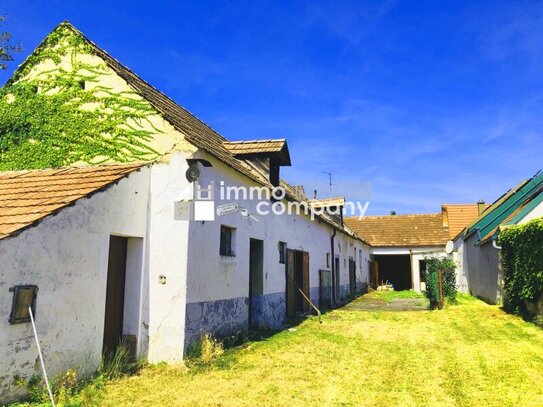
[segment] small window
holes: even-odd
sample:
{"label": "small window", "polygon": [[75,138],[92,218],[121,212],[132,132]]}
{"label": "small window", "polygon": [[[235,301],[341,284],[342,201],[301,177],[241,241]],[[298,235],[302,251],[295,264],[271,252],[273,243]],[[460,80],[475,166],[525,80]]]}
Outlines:
{"label": "small window", "polygon": [[286,255],[287,243],[285,242],[280,241],[278,242],[279,258],[279,263],[284,264],[286,263]]}
{"label": "small window", "polygon": [[234,229],[226,226],[221,225],[220,244],[220,255],[225,256],[235,256],[233,248],[233,241]]}
{"label": "small window", "polygon": [[11,312],[9,322],[12,324],[22,323],[31,321],[30,316],[29,307],[31,307],[33,315],[35,315],[36,298],[38,289],[38,287],[34,285],[21,285],[10,288],[9,291],[13,293],[13,299]]}
{"label": "small window", "polygon": [[326,257],[326,267],[328,267],[329,269],[330,265],[330,252],[327,252]]}

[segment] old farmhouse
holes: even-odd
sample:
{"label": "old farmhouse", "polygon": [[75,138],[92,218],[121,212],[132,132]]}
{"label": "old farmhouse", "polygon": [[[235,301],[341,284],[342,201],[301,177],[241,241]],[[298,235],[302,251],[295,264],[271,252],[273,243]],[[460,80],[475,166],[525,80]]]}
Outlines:
{"label": "old farmhouse", "polygon": [[[96,370],[104,353],[114,348],[123,337],[132,345],[135,354],[152,362],[181,360],[191,343],[208,333],[220,338],[244,336],[252,329],[280,329],[290,317],[339,304],[349,295],[365,291],[369,280],[369,246],[335,215],[321,211],[314,201],[308,212],[260,215],[257,206],[270,209],[273,204],[309,203],[301,191],[281,181],[281,167],[291,165],[286,139],[230,142],[92,43],[69,23],[60,24],[18,70],[5,87],[11,107],[37,97],[44,102],[65,97],[64,104],[80,102],[82,127],[87,113],[109,132],[91,139],[85,134],[62,135],[71,142],[61,160],[64,165],[57,169],[37,169],[53,165],[42,160],[51,158],[39,134],[28,134],[27,138],[2,155],[2,163],[12,160],[15,168],[0,173],[0,301],[2,308],[0,322],[0,390],[2,402],[19,396],[22,390],[12,385],[15,375],[29,379],[39,366],[29,316],[29,305],[34,312],[49,375],[75,367],[82,374]],[[242,191],[270,191],[282,186],[283,196],[244,196]],[[222,193],[230,187],[238,194],[233,197]],[[333,206],[341,212],[341,204],[322,203],[321,207]],[[52,150],[63,153],[64,145]],[[20,163],[21,156],[31,161]]]}

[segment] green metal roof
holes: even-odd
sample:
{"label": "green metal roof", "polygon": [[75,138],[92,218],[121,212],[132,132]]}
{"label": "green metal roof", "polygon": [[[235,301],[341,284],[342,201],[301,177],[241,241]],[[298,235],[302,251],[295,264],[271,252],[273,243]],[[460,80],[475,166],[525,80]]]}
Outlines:
{"label": "green metal roof", "polygon": [[515,211],[527,201],[532,198],[537,194],[540,194],[516,215],[510,222],[523,212],[525,214],[517,219],[519,220],[537,204],[532,202],[543,199],[543,194],[540,193],[543,187],[543,172],[539,171],[534,177],[527,181],[524,181],[516,187],[509,191],[492,204],[488,211],[485,211],[484,215],[473,224],[469,226],[465,234],[465,238],[477,232],[480,238],[486,235],[497,227]]}
{"label": "green metal roof", "polygon": [[543,201],[543,189],[541,189],[537,195],[533,197],[530,201],[523,206],[520,211],[516,214],[508,221],[503,224],[506,225],[515,225],[534,209],[538,205]]}

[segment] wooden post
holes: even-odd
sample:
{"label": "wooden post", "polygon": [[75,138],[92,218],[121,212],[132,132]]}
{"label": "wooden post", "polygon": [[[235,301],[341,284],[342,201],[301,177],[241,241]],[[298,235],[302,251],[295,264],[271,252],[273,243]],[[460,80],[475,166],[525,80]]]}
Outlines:
{"label": "wooden post", "polygon": [[438,270],[438,291],[439,299],[438,308],[441,309],[443,308],[444,304],[443,294],[442,277],[442,271],[440,270]]}

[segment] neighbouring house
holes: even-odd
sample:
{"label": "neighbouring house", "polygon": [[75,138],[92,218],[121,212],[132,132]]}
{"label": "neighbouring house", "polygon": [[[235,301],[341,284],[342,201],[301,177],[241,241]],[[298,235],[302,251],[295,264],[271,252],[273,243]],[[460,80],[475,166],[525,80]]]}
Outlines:
{"label": "neighbouring house", "polygon": [[490,303],[494,304],[502,302],[503,298],[502,286],[503,278],[500,267],[499,247],[496,242],[500,232],[504,228],[511,225],[523,224],[533,219],[543,216],[543,173],[540,172],[533,177],[523,181],[508,191],[487,208],[454,239],[454,256],[458,259],[462,273],[468,283],[469,291],[474,295]]}
{"label": "neighbouring house", "polygon": [[[0,154],[0,263],[0,345],[0,403],[22,396],[23,389],[13,386],[14,376],[28,379],[40,369],[27,307],[33,308],[48,372],[52,376],[73,367],[83,374],[96,370],[104,353],[111,351],[125,337],[136,355],[151,362],[180,361],[191,344],[208,332],[220,338],[244,335],[251,329],[281,329],[289,317],[310,312],[312,304],[326,308],[341,303],[347,297],[364,291],[369,283],[369,245],[348,226],[340,215],[344,200],[309,200],[300,189],[281,181],[280,168],[292,164],[285,139],[230,141],[131,72],[68,23],[61,23],[34,51],[3,89],[11,107],[39,98],[45,109],[81,108],[77,134],[62,134],[52,144],[38,133],[24,135]],[[296,213],[281,213],[287,205],[310,208]],[[63,168],[39,169],[60,162]],[[85,127],[87,118],[98,121]],[[267,191],[285,193],[266,196]]]}
{"label": "neighbouring house", "polygon": [[[476,204],[442,204],[441,213],[427,214],[375,216],[355,217],[347,217],[344,222],[370,245],[372,283],[374,287],[388,281],[397,290],[412,289],[419,292],[424,290],[426,264],[425,257],[431,255],[446,256],[446,244],[477,216],[479,210],[485,203]],[[460,290],[467,291],[467,286],[461,275],[457,274],[457,284]]]}

